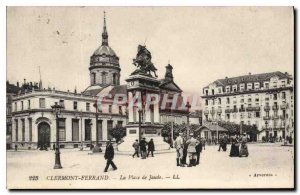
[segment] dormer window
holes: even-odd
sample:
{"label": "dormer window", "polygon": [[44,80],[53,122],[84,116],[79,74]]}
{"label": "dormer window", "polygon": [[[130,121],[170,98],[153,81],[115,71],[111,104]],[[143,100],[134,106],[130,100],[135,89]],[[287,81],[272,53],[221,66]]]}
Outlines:
{"label": "dormer window", "polygon": [[252,83],[248,83],[247,85],[247,89],[250,90],[252,90]]}
{"label": "dormer window", "polygon": [[226,92],[229,93],[230,91],[230,86],[226,86]]}

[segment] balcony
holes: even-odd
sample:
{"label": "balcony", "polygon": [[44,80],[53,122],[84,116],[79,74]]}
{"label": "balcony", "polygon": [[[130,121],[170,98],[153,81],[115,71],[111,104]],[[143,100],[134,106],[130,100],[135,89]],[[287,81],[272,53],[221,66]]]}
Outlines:
{"label": "balcony", "polygon": [[209,114],[209,110],[204,110],[204,114],[206,115]]}
{"label": "balcony", "polygon": [[233,112],[233,109],[225,109],[225,113],[229,113]]}
{"label": "balcony", "polygon": [[279,119],[279,116],[272,116],[272,119],[275,120]]}
{"label": "balcony", "polygon": [[276,105],[273,105],[272,108],[274,110],[278,110],[280,108]]}
{"label": "balcony", "polygon": [[280,117],[278,117],[282,120],[285,120],[286,119],[284,115],[280,115]]}
{"label": "balcony", "polygon": [[245,108],[241,108],[240,107],[239,112],[245,112]]}
{"label": "balcony", "polygon": [[222,113],[222,109],[220,107],[218,110],[217,108],[217,113]]}
{"label": "balcony", "polygon": [[280,105],[280,108],[283,109],[287,109],[288,108],[288,104],[287,103],[282,103],[284,104]]}
{"label": "balcony", "polygon": [[246,111],[260,111],[260,107],[258,106],[256,107],[250,107],[246,108]]}
{"label": "balcony", "polygon": [[264,110],[267,111],[271,110],[270,109],[270,106],[264,106]]}
{"label": "balcony", "polygon": [[270,116],[263,116],[263,119],[266,120],[270,120]]}

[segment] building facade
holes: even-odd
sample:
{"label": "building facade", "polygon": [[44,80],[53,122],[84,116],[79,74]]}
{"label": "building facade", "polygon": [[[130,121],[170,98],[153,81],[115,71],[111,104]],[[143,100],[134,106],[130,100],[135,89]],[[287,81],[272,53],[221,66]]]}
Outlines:
{"label": "building facade", "polygon": [[[56,119],[51,107],[56,103],[61,104],[64,108],[61,112],[58,123],[60,148],[76,148],[81,146],[88,147],[97,140],[104,142],[111,138],[109,130],[117,126],[125,126],[128,122],[128,116],[127,105],[123,103],[117,104],[113,104],[115,94],[122,94],[127,96],[127,85],[120,85],[120,74],[121,70],[119,62],[119,58],[114,51],[108,44],[108,35],[106,27],[106,19],[104,16],[104,21],[101,45],[97,48],[90,58],[89,71],[90,81],[90,85],[81,93],[51,89],[41,88],[22,91],[12,98],[12,144],[18,146],[18,148],[34,149],[52,145],[56,140]],[[172,72],[173,67],[169,64],[166,68],[166,74],[164,78],[159,80],[159,93],[168,93],[171,99],[174,94],[179,94],[180,100],[182,91],[174,82]],[[181,123],[186,115],[186,112],[174,110],[171,116],[176,116],[176,122]],[[157,119],[161,123],[167,122],[168,112],[163,109],[160,115]],[[98,99],[108,94],[112,95],[108,98],[105,98],[105,103],[96,109],[95,105]],[[138,123],[137,112],[134,115],[134,122]],[[96,111],[98,116],[98,121],[96,121]],[[143,119],[142,123],[148,122]],[[98,139],[95,138],[98,134]]]}
{"label": "building facade", "polygon": [[202,96],[204,108],[203,113],[203,121],[226,121],[238,124],[256,125],[260,133],[258,135],[257,139],[261,141],[263,136],[268,137],[284,137],[287,135],[293,137],[294,131],[294,95],[293,78],[287,73],[275,72],[251,75],[252,74],[232,78],[218,79],[207,86],[203,88],[203,96]]}

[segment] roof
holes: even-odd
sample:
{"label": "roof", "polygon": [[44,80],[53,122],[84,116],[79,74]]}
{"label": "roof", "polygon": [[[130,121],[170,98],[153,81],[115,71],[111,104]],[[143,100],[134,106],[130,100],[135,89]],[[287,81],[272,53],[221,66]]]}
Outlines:
{"label": "roof", "polygon": [[9,93],[17,94],[20,89],[20,88],[13,84],[11,84],[8,82],[6,82],[6,92]]}
{"label": "roof", "polygon": [[270,80],[271,77],[279,77],[279,79],[290,78],[290,77],[287,73],[283,73],[279,71],[275,71],[277,72],[264,73],[258,74],[252,74],[235,77],[227,78],[223,79],[219,79],[213,82],[214,83],[218,86],[235,85],[235,84],[248,83],[258,82],[262,83],[262,82]]}
{"label": "roof", "polygon": [[112,48],[107,45],[101,45],[98,49],[97,48],[93,54],[94,55],[103,55],[112,56],[116,56],[116,54]]}
{"label": "roof", "polygon": [[195,130],[197,131],[202,129],[205,128],[209,129],[211,131],[223,131],[227,132],[228,130],[218,125],[210,123],[206,123],[208,124],[205,124],[197,129]]}
{"label": "roof", "polygon": [[160,83],[159,87],[163,89],[174,91],[178,92],[182,92],[182,91],[178,85],[172,80],[166,79],[162,79],[158,81],[160,81]]}
{"label": "roof", "polygon": [[127,86],[125,85],[110,86],[102,87],[98,85],[94,85],[89,87],[83,92],[83,94],[88,95],[96,96],[100,93],[105,94],[112,94],[112,97],[116,95],[114,94],[127,94]]}

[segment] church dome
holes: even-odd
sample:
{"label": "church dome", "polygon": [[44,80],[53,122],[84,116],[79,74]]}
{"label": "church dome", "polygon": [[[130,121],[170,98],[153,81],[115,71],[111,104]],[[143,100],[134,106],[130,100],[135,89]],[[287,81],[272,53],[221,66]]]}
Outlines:
{"label": "church dome", "polygon": [[107,45],[101,45],[98,49],[97,48],[93,54],[94,55],[100,55],[98,56],[105,55],[112,56],[116,56],[116,55],[113,49],[111,48]]}

